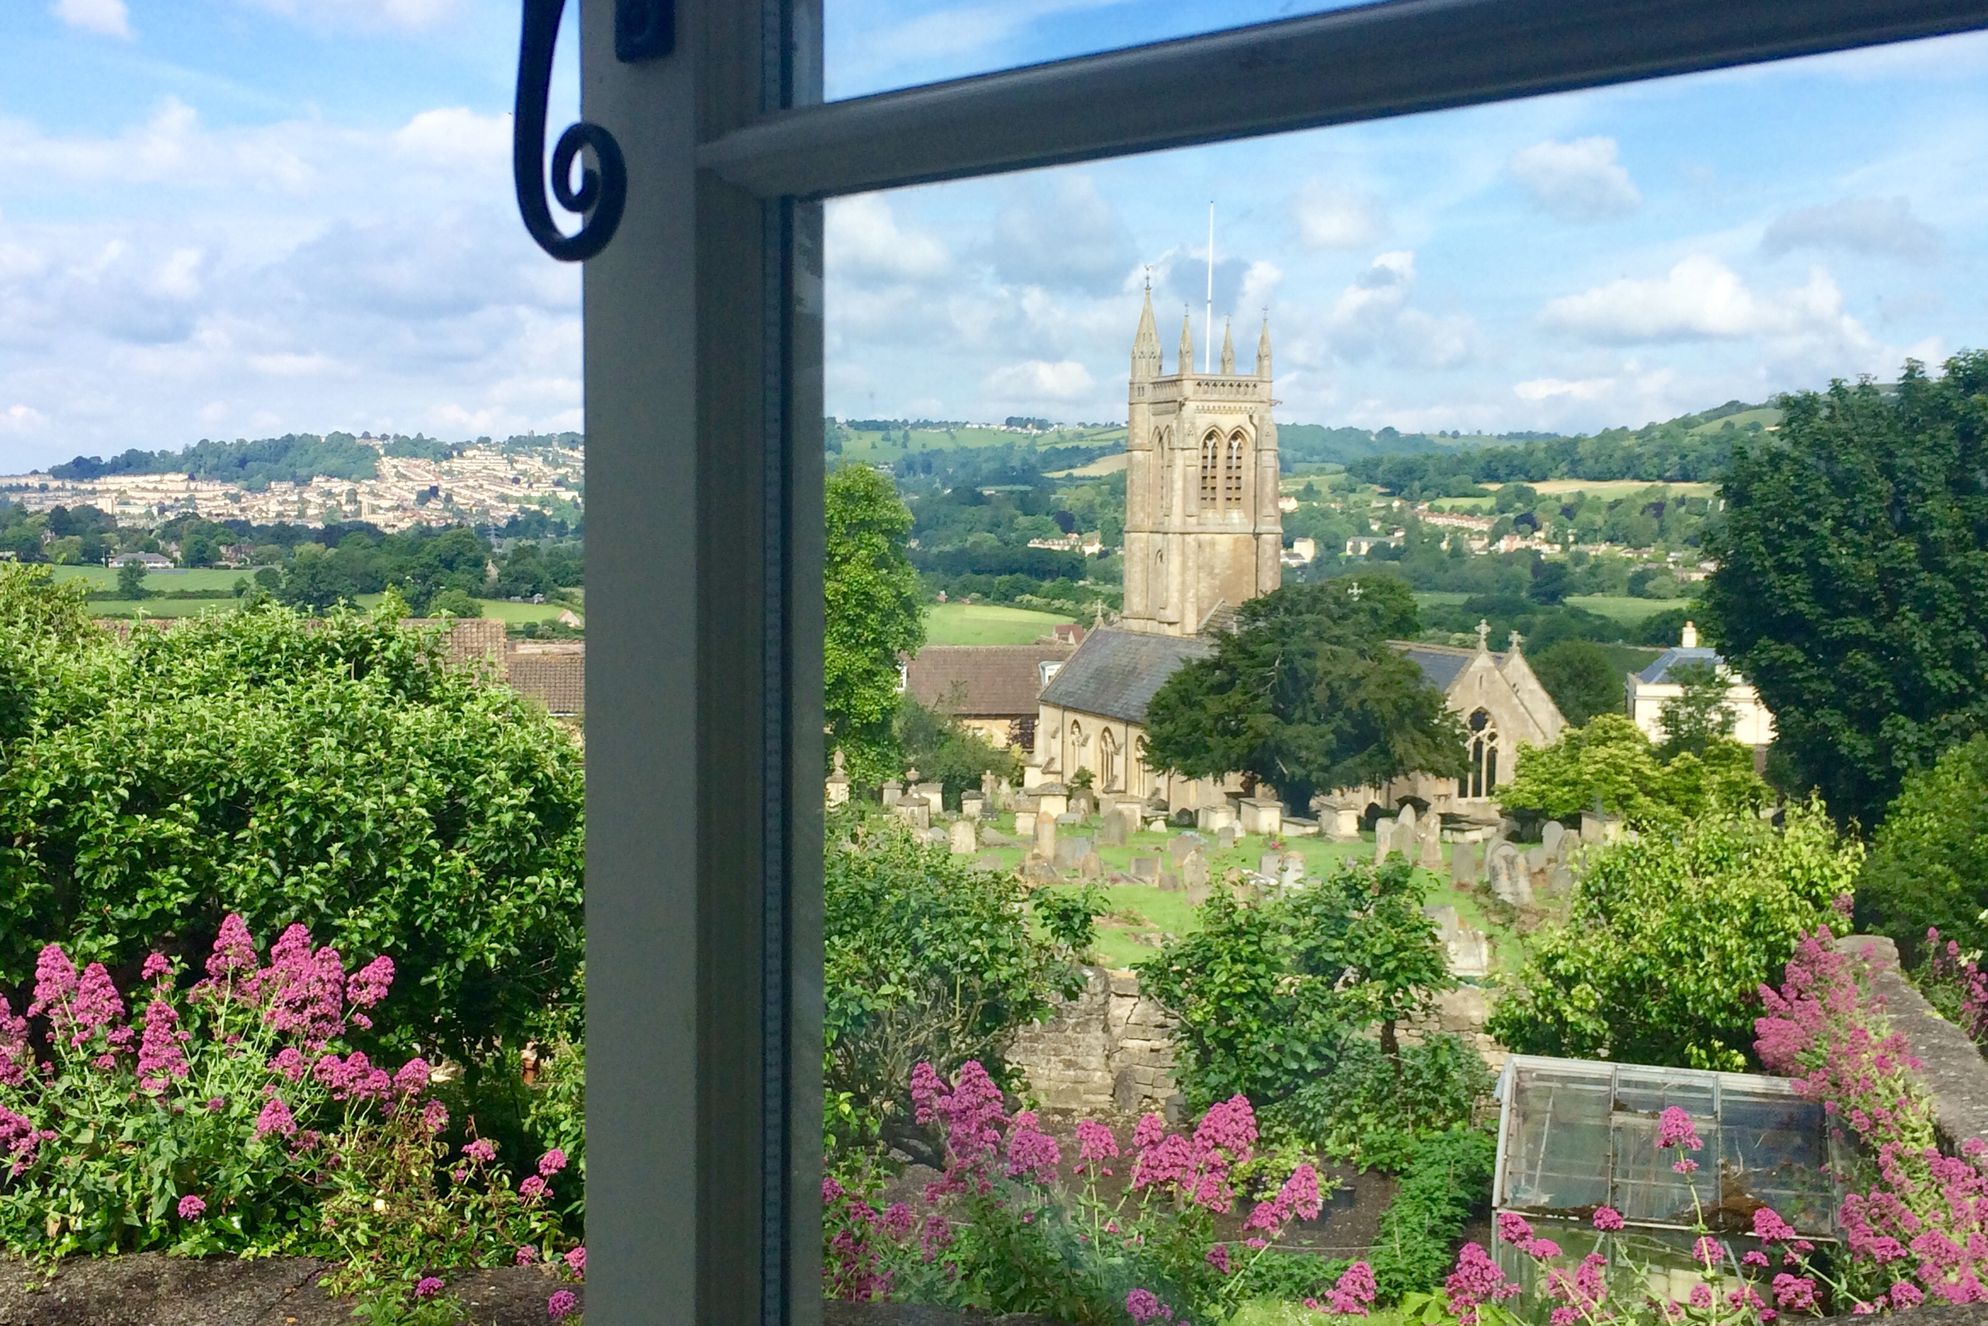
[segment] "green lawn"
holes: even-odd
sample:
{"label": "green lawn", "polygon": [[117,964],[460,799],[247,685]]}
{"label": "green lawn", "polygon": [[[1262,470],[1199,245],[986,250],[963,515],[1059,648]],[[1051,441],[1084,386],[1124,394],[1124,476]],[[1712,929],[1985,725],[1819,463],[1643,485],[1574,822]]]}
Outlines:
{"label": "green lawn", "polygon": [[[1098,925],[1097,956],[1108,966],[1121,969],[1153,955],[1166,937],[1192,933],[1199,923],[1184,894],[1140,884],[1102,885],[1109,909]],[[1446,874],[1429,876],[1429,905],[1454,905],[1462,921],[1492,937],[1495,968],[1516,971],[1524,956],[1520,935],[1487,908],[1487,893],[1453,887]],[[1372,860],[1373,840],[1370,834],[1358,842],[1340,843],[1314,837],[1283,839],[1285,847],[1304,858],[1308,874],[1324,876],[1343,862],[1367,862]],[[1170,834],[1141,831],[1125,846],[1096,848],[1107,872],[1129,873],[1132,856],[1164,856]],[[1229,869],[1254,870],[1269,849],[1265,838],[1244,836],[1230,852],[1209,851],[1210,881],[1220,881]],[[1021,844],[983,849],[981,858],[1009,869],[1020,867],[1026,850]],[[1002,817],[1001,827],[1012,836],[1012,817]],[[1095,820],[1084,832],[1095,834]]]}
{"label": "green lawn", "polygon": [[1739,412],[1723,418],[1702,423],[1691,430],[1694,435],[1703,435],[1722,432],[1729,423],[1736,430],[1744,429],[1748,423],[1759,422],[1764,428],[1777,429],[1784,415],[1780,409],[1769,405]]}
{"label": "green lawn", "polygon": [[[552,603],[542,604],[516,603],[503,600],[479,599],[484,617],[504,621],[508,626],[532,622],[555,622],[560,613],[566,609],[566,605]],[[370,608],[378,604],[382,596],[378,594],[358,595],[356,601],[359,606]],[[577,615],[584,617],[583,609],[574,609]]]}
{"label": "green lawn", "polygon": [[846,431],[841,460],[883,464],[910,454],[927,451],[998,446],[1018,446],[1039,449],[1076,445],[1097,446],[1124,442],[1124,426],[1085,429],[1067,428],[1033,434],[1007,431],[996,427],[965,427],[953,429],[911,429],[908,449],[895,440],[902,434],[893,432],[891,441],[885,445],[882,433]]}
{"label": "green lawn", "polygon": [[[149,571],[144,579],[145,588],[155,592],[182,591],[211,591],[221,595],[231,595],[237,579],[252,577],[254,571],[239,569],[177,569],[169,571]],[[51,568],[57,581],[79,580],[85,582],[93,592],[117,589],[118,572],[110,567],[89,565],[85,566],[58,566]]]}
{"label": "green lawn", "polygon": [[1049,633],[1055,626],[1068,623],[1073,619],[1049,613],[1001,605],[948,603],[929,606],[925,615],[927,643],[942,645],[979,645],[1028,644]]}

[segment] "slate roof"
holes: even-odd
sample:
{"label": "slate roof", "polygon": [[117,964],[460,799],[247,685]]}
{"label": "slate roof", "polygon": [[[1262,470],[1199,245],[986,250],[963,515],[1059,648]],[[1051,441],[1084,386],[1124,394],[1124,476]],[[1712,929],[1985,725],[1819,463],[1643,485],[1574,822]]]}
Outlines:
{"label": "slate roof", "polygon": [[1040,695],[1043,703],[1124,721],[1143,723],[1150,700],[1167,678],[1187,661],[1206,657],[1214,651],[1211,643],[1195,638],[1103,628],[1093,630]]}
{"label": "slate roof", "polygon": [[[1106,628],[1093,631],[1040,695],[1043,703],[1123,721],[1144,723],[1148,702],[1173,671],[1188,661],[1212,654],[1212,643],[1195,637],[1178,637]],[[1446,693],[1475,655],[1475,650],[1390,642],[1419,667],[1431,685]],[[1504,655],[1492,654],[1493,663],[1502,663]]]}
{"label": "slate roof", "polygon": [[1724,662],[1715,650],[1705,647],[1680,647],[1669,647],[1652,663],[1637,674],[1637,680],[1647,684],[1656,684],[1668,681],[1671,670],[1682,665],[1704,665],[1719,666]]}
{"label": "slate roof", "polygon": [[1037,714],[1041,663],[1069,660],[1077,647],[1063,642],[1006,646],[926,646],[908,661],[905,687],[921,704],[963,717],[1014,718]]}

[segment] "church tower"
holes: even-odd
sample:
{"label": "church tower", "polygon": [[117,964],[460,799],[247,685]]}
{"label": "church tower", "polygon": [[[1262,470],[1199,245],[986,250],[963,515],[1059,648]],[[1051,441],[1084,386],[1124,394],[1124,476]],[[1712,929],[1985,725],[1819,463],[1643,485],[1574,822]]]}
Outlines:
{"label": "church tower", "polygon": [[1270,341],[1266,316],[1259,340],[1254,375],[1237,374],[1232,336],[1224,329],[1220,371],[1211,375],[1194,372],[1191,328],[1184,315],[1176,373],[1164,376],[1149,283],[1132,350],[1129,388],[1123,625],[1132,630],[1190,636],[1223,622],[1242,602],[1279,587],[1281,572],[1282,535],[1278,496],[1278,447],[1273,412]]}

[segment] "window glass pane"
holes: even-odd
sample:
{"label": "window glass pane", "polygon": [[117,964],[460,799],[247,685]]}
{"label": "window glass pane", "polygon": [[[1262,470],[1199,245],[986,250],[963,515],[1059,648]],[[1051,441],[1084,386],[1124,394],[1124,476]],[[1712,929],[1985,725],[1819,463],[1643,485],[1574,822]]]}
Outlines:
{"label": "window glass pane", "polygon": [[1351,6],[1359,0],[1226,0],[1220,5],[1175,0],[934,0],[824,0],[826,93],[830,98],[844,98],[1105,51]]}

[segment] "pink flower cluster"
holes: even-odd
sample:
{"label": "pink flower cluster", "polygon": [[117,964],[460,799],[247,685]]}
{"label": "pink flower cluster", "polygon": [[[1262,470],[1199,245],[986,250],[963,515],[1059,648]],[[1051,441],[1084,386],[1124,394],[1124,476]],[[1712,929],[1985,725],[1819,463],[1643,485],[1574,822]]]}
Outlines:
{"label": "pink flower cluster", "polygon": [[1938,928],[1929,928],[1926,938],[1928,962],[1919,979],[1920,984],[1941,1006],[1943,1011],[1979,1045],[1988,1045],[1988,976],[1976,962],[1967,958],[1956,941],[1942,939]]}
{"label": "pink flower cluster", "polygon": [[1232,1169],[1251,1160],[1258,1134],[1253,1110],[1247,1098],[1239,1094],[1210,1107],[1195,1127],[1191,1138],[1167,1131],[1163,1120],[1156,1114],[1146,1114],[1135,1128],[1132,1140],[1138,1152],[1133,1171],[1134,1190],[1170,1189],[1179,1205],[1196,1206],[1218,1214],[1230,1211],[1235,1193],[1230,1178]]}

